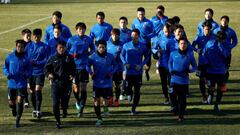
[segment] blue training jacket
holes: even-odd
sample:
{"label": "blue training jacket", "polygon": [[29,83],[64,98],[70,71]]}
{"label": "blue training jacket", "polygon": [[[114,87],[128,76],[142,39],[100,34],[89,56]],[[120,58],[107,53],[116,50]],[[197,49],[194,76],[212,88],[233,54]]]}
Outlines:
{"label": "blue training jacket", "polygon": [[152,22],[146,18],[145,17],[141,23],[140,21],[137,17],[133,22],[132,25],[132,29],[138,29],[140,32],[140,42],[142,42],[144,44],[151,42],[151,38],[155,36],[154,28]]}
{"label": "blue training jacket", "polygon": [[154,40],[153,42],[152,53],[155,54],[159,52],[160,52],[161,55],[160,56],[158,60],[158,67],[163,67],[167,69],[168,69],[168,62],[170,55],[170,46],[169,41],[171,40],[171,36],[167,36],[163,34],[161,37],[156,37],[152,40]]}
{"label": "blue training jacket", "polygon": [[49,57],[50,51],[49,46],[40,41],[41,42],[36,43],[33,41],[29,43],[28,43],[26,47],[25,46],[25,51],[26,55],[30,61],[31,61],[33,70],[32,75],[40,75],[44,74],[43,69],[44,71],[44,67]]}
{"label": "blue training jacket", "polygon": [[120,33],[119,40],[120,38],[120,40],[123,44],[128,42],[131,41],[132,37],[131,39],[131,30],[127,28],[125,30],[120,28],[119,27]]}
{"label": "blue training jacket", "polygon": [[[137,75],[142,74],[143,70],[143,66],[148,62],[149,58],[148,52],[146,46],[144,45],[140,42],[137,43],[139,44],[135,44],[131,41],[129,42],[124,44],[121,52],[120,57],[123,63],[124,67],[124,69],[122,70],[126,71],[126,74],[131,75]],[[142,67],[141,68],[140,70],[136,70],[136,66],[138,65]],[[126,68],[126,64],[130,64],[130,68],[128,69]],[[143,58],[144,55],[144,60]]]}
{"label": "blue training jacket", "polygon": [[[89,56],[88,68],[88,72],[95,75],[95,77],[93,80],[93,86],[99,88],[112,88],[112,77],[113,73],[115,73],[117,69],[117,64],[115,60],[113,55],[109,53],[105,53],[107,54],[103,57],[100,57],[97,51],[96,52]],[[92,67],[94,68],[91,68]]]}
{"label": "blue training jacket", "polygon": [[169,61],[168,65],[169,69],[169,71],[171,74],[171,84],[175,83],[176,84],[189,84],[189,73],[195,72],[197,68],[197,65],[195,60],[194,57],[193,53],[191,53],[187,51],[186,52],[185,54],[181,54],[179,50],[178,50],[171,52]]}
{"label": "blue training jacket", "polygon": [[[238,40],[237,36],[235,32],[232,28],[228,27],[226,30],[222,30],[225,31],[227,36],[226,39],[227,43],[230,47],[232,49],[237,46],[238,42]],[[218,31],[221,31],[221,27],[219,27],[215,29],[213,33],[216,34],[217,34]]]}
{"label": "blue training jacket", "polygon": [[[201,21],[198,25],[197,31],[197,35],[202,36],[204,35],[202,24],[203,26],[203,23],[207,20],[205,20]],[[217,24],[218,23],[213,20],[208,20],[211,21],[212,27],[212,31],[219,27],[219,25]]]}
{"label": "blue training jacket", "polygon": [[50,50],[50,52],[49,57],[55,54],[56,52],[56,46],[59,41],[64,41],[66,44],[67,41],[63,38],[60,36],[59,38],[55,38],[55,37],[49,40],[47,45],[49,46]]}
{"label": "blue training jacket", "polygon": [[208,62],[207,61],[205,57],[204,55],[203,57],[203,51],[208,41],[211,40],[215,39],[216,38],[212,33],[208,36],[206,36],[202,35],[204,36],[199,36],[199,35],[195,37],[194,42],[193,40],[192,46],[193,50],[198,53],[198,65],[204,65]]}
{"label": "blue training jacket", "polygon": [[117,71],[115,72],[121,72],[123,71],[122,67],[122,65],[123,67],[122,62],[120,58],[120,54],[123,46],[123,43],[120,41],[116,42],[118,43],[113,43],[112,39],[110,38],[109,42],[108,40],[107,43],[107,52],[113,55],[115,59],[115,60],[117,63]]}
{"label": "blue training jacket", "polygon": [[212,74],[224,74],[226,73],[228,69],[227,62],[227,57],[231,56],[230,55],[231,49],[227,42],[220,43],[215,39],[208,41],[205,48],[204,47],[203,55],[206,57],[207,61],[207,73]]}
{"label": "blue training jacket", "polygon": [[[52,24],[48,26],[45,31],[44,42],[45,43],[47,44],[50,39],[54,38],[53,29],[54,31],[54,25]],[[69,40],[67,39],[73,36],[72,35],[70,29],[65,25],[60,22],[58,25],[60,25],[62,28],[61,36],[63,37],[65,41]]]}
{"label": "blue training jacket", "polygon": [[[82,37],[79,36],[79,35],[75,35],[69,39],[67,43],[67,49],[70,55],[72,55],[74,59],[76,65],[76,69],[86,69],[88,64],[88,56],[94,52],[95,50],[95,45],[93,44],[93,40],[89,37],[85,35]],[[90,51],[89,53],[89,49],[90,47]]]}
{"label": "blue training jacket", "polygon": [[16,51],[13,52],[7,55],[3,69],[4,76],[5,75],[8,79],[8,87],[14,89],[28,88],[27,87],[27,78],[29,78],[30,77],[32,73],[32,69],[30,61],[26,56],[27,55],[20,56],[16,56]]}
{"label": "blue training jacket", "polygon": [[166,23],[168,19],[168,17],[166,16],[162,16],[164,17],[160,18],[156,15],[152,17],[151,20],[151,21],[153,25],[154,30],[156,34],[159,34],[160,32],[163,28],[163,27]]}
{"label": "blue training jacket", "polygon": [[111,31],[113,28],[111,24],[104,22],[105,23],[101,24],[98,23],[93,26],[90,31],[90,36],[94,42],[94,38],[95,40],[96,41],[103,40],[108,41],[111,35]]}

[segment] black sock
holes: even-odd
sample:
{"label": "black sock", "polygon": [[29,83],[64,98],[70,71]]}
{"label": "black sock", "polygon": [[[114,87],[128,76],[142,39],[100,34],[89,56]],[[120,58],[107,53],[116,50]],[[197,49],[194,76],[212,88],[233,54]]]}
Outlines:
{"label": "black sock", "polygon": [[101,116],[101,110],[100,105],[96,106],[94,104],[94,107],[95,113],[98,119],[102,119]]}
{"label": "black sock", "polygon": [[12,115],[15,116],[17,115],[16,112],[17,114],[16,109],[16,104],[15,104],[10,105],[9,103],[9,106],[12,110]]}
{"label": "black sock", "polygon": [[18,108],[17,106],[17,112],[16,123],[19,123],[20,120],[23,112],[23,102],[19,102],[21,103],[17,103]]}
{"label": "black sock", "polygon": [[81,108],[80,112],[82,113],[87,99],[87,92],[86,91],[82,91],[81,93],[81,97],[80,102]]}
{"label": "black sock", "polygon": [[123,80],[122,82],[122,86],[121,95],[125,95],[126,93],[126,80]]}
{"label": "black sock", "polygon": [[77,103],[81,102],[80,101],[79,95],[79,91],[75,92],[76,91],[73,91],[75,99],[76,99]]}
{"label": "black sock", "polygon": [[32,102],[33,110],[36,110],[36,96],[35,92],[34,92],[30,94],[31,102]]}
{"label": "black sock", "polygon": [[25,99],[25,103],[29,103],[28,96],[29,95],[27,91],[26,93],[24,101]]}
{"label": "black sock", "polygon": [[36,96],[36,110],[39,111],[40,111],[41,107],[42,99],[42,93],[40,89],[39,91],[37,91],[35,92]]}

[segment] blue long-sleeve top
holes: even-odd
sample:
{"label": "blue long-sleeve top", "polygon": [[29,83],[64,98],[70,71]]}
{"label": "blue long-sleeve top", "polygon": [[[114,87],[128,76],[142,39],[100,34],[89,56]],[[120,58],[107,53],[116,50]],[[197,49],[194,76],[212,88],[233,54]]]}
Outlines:
{"label": "blue long-sleeve top", "polygon": [[208,62],[207,61],[205,57],[204,55],[203,57],[203,51],[206,45],[209,40],[212,40],[216,38],[213,34],[208,35],[210,36],[206,36],[202,35],[204,36],[199,36],[199,35],[195,37],[194,42],[193,40],[192,46],[193,50],[198,53],[198,65],[204,65]]}
{"label": "blue long-sleeve top", "polygon": [[[226,39],[227,43],[230,47],[232,49],[237,46],[238,42],[238,39],[236,33],[232,28],[228,27],[226,30],[222,30],[226,32],[226,37],[227,35]],[[216,35],[218,31],[221,31],[221,27],[219,27],[215,29],[213,33]]]}
{"label": "blue long-sleeve top", "polygon": [[153,25],[154,30],[156,33],[157,34],[161,33],[160,32],[163,28],[163,27],[166,23],[168,19],[168,17],[166,16],[161,17],[161,18],[156,15],[152,17],[151,20],[151,21]]}
{"label": "blue long-sleeve top", "polygon": [[66,44],[67,41],[63,38],[60,36],[59,38],[55,38],[55,37],[49,40],[47,45],[48,45],[50,49],[50,53],[49,56],[51,56],[55,54],[56,52],[56,46],[59,41],[64,41]]}
{"label": "blue long-sleeve top", "polygon": [[[52,24],[48,26],[45,30],[44,43],[47,44],[50,39],[54,38],[53,29],[54,31],[54,24]],[[73,36],[72,35],[70,29],[65,25],[60,22],[58,25],[60,25],[62,28],[61,36],[63,37],[65,41],[69,40],[67,39]]]}
{"label": "blue long-sleeve top", "polygon": [[215,39],[211,40],[209,40],[206,45],[206,46],[203,51],[203,55],[206,57],[207,61],[207,73],[212,74],[225,74],[227,71],[227,60],[226,58],[230,56],[231,49],[228,45],[227,42],[220,43]]}
{"label": "blue long-sleeve top", "polygon": [[[146,46],[139,42],[136,44],[135,44],[131,41],[129,42],[124,44],[121,52],[120,57],[122,61],[124,66],[123,69],[129,75],[137,75],[142,74],[143,70],[142,70],[144,65],[148,62],[149,58],[148,53]],[[142,67],[141,68],[140,70],[136,70],[136,66],[138,65]],[[131,67],[127,69],[126,66],[126,64],[129,64],[130,66]],[[144,60],[143,58],[144,56]]]}
{"label": "blue long-sleeve top", "polygon": [[120,54],[123,46],[123,43],[120,41],[116,42],[116,43],[112,41],[111,37],[110,39],[107,43],[107,52],[113,55],[115,59],[115,60],[117,63],[117,68],[116,72],[121,72],[123,71],[122,66],[123,66],[122,62],[120,58]]}
{"label": "blue long-sleeve top", "polygon": [[44,74],[44,67],[49,57],[50,51],[49,46],[40,41],[36,43],[33,41],[29,43],[28,43],[26,47],[25,46],[25,51],[26,55],[30,60],[32,64],[33,72],[32,70],[32,75],[40,75]]}
{"label": "blue long-sleeve top", "polygon": [[153,25],[151,21],[146,18],[143,19],[142,22],[137,18],[133,21],[132,25],[132,29],[138,29],[140,32],[140,42],[142,42],[144,44],[151,42],[151,38],[155,36],[157,34],[155,34]]}
{"label": "blue long-sleeve top", "polygon": [[95,78],[94,76],[93,82],[93,86],[99,88],[112,88],[112,77],[113,73],[115,73],[117,69],[117,64],[115,60],[113,55],[109,53],[106,53],[105,56],[100,56],[97,51],[96,52],[89,56],[88,68],[88,72],[91,74],[94,74]]}
{"label": "blue long-sleeve top", "polygon": [[119,38],[121,42],[126,43],[130,41],[131,41],[132,37],[131,39],[131,30],[127,28],[125,29],[123,29],[119,28],[120,32],[120,37]]}
{"label": "blue long-sleeve top", "polygon": [[[197,35],[202,36],[204,35],[203,26],[202,28],[203,23],[207,20],[205,20],[201,21],[198,25],[197,31]],[[212,26],[212,31],[219,27],[220,26],[216,23],[218,22],[216,22],[212,19],[208,21],[210,21],[211,22]]]}
{"label": "blue long-sleeve top", "polygon": [[[66,46],[67,46],[68,53],[74,57],[74,60],[76,65],[76,69],[86,69],[88,64],[88,56],[93,53],[95,52],[95,45],[93,44],[93,40],[89,37],[85,35],[81,37],[78,35],[74,35],[73,37],[69,38],[69,39]],[[90,52],[89,50],[90,48]]]}
{"label": "blue long-sleeve top", "polygon": [[180,50],[176,50],[176,51],[171,52],[168,65],[169,69],[169,71],[171,74],[171,83],[180,84],[189,84],[189,73],[195,72],[197,68],[197,66],[196,62],[192,53],[189,53],[186,49],[185,53],[180,53]]}
{"label": "blue long-sleeve top", "polygon": [[168,69],[168,62],[170,55],[170,46],[169,41],[171,40],[171,36],[162,35],[161,37],[156,37],[152,40],[155,40],[152,48],[152,53],[155,54],[159,52],[160,52],[161,55],[160,56],[158,60],[158,67],[163,67],[167,69]]}
{"label": "blue long-sleeve top", "polygon": [[29,78],[31,76],[32,72],[32,67],[30,61],[26,56],[26,55],[17,56],[16,53],[16,51],[13,52],[7,55],[3,69],[4,76],[5,75],[8,79],[8,87],[10,88],[17,89],[26,88],[27,86],[27,78]]}
{"label": "blue long-sleeve top", "polygon": [[111,31],[113,28],[111,24],[104,22],[105,23],[101,24],[98,23],[93,26],[90,31],[90,38],[92,38],[93,42],[95,38],[95,41],[103,40],[108,41],[111,35]]}

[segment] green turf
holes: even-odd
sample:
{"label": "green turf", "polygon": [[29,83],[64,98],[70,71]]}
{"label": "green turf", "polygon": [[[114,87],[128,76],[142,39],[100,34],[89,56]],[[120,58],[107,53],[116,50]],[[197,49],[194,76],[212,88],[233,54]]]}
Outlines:
{"label": "green turf", "polygon": [[[31,109],[25,109],[21,122],[23,127],[17,130],[12,127],[15,120],[11,115],[7,103],[7,96],[6,92],[7,86],[6,80],[1,71],[0,72],[0,134],[87,134],[133,134],[151,134],[176,135],[180,134],[185,135],[211,134],[218,135],[240,135],[240,93],[239,89],[240,77],[240,65],[238,61],[240,48],[236,47],[233,51],[232,65],[230,74],[229,91],[224,94],[221,107],[222,113],[218,114],[212,112],[213,106],[209,105],[204,105],[200,104],[201,98],[197,83],[197,79],[193,73],[191,76],[191,81],[190,90],[191,96],[188,100],[188,105],[187,110],[186,121],[179,123],[176,120],[176,116],[172,116],[169,112],[169,107],[161,104],[162,100],[159,77],[155,73],[155,64],[153,64],[151,72],[152,81],[146,82],[144,78],[140,106],[136,109],[140,112],[140,116],[129,116],[130,104],[126,101],[120,103],[120,108],[111,108],[112,115],[108,117],[104,117],[104,123],[102,127],[98,128],[94,126],[96,120],[92,104],[91,82],[88,88],[88,98],[84,116],[83,118],[77,118],[74,106],[74,97],[71,98],[69,112],[69,117],[63,120],[64,128],[59,131],[54,128],[55,121],[51,111],[51,102],[49,85],[47,81],[43,93],[43,101],[42,110],[45,116],[40,120],[36,120],[31,117]],[[110,22],[114,27],[118,27],[118,18],[123,15],[128,17],[129,21],[129,28],[132,21],[136,16],[136,9],[140,6],[144,6],[146,10],[146,16],[149,18],[153,16],[157,5],[162,3],[166,8],[166,15],[170,17],[177,15],[181,18],[181,22],[184,26],[188,37],[191,42],[195,38],[197,25],[203,18],[203,11],[209,7],[213,8],[215,12],[214,19],[218,21],[221,16],[226,14],[230,16],[230,26],[237,32],[238,38],[240,34],[239,31],[239,10],[240,2],[147,2],[133,2],[109,3],[80,3],[76,0],[66,1],[53,0],[57,3],[46,4],[46,0],[42,0],[40,4],[18,4],[0,5],[0,33],[45,17],[51,16],[51,13],[56,10],[61,10],[63,14],[63,23],[69,26],[73,34],[75,34],[74,26],[79,21],[84,21],[87,25],[87,35],[91,26],[96,23],[95,16],[96,12],[101,10],[106,13],[106,21]],[[12,50],[14,47],[14,42],[16,38],[21,38],[20,32],[23,28],[0,35],[0,48],[3,48]],[[26,26],[31,29],[38,28],[45,29],[47,25],[51,23],[51,19],[48,19]],[[0,49],[0,67],[2,68],[3,62],[8,52]],[[36,3],[36,1],[19,0],[15,0],[14,3]],[[105,0],[99,2],[113,2]]]}

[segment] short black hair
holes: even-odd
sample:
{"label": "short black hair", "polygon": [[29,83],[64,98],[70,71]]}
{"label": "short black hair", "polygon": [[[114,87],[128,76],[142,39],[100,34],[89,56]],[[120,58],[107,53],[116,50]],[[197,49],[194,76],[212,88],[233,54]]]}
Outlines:
{"label": "short black hair", "polygon": [[140,37],[140,33],[139,29],[136,29],[136,28],[132,30],[132,34],[134,32],[138,34]]}
{"label": "short black hair", "polygon": [[207,21],[203,22],[202,27],[210,27],[208,28],[212,29],[212,25],[210,21],[209,20],[205,20]]}
{"label": "short black hair", "polygon": [[119,36],[120,34],[120,30],[116,28],[114,28],[111,30],[111,34],[114,34]]}
{"label": "short black hair", "polygon": [[172,17],[174,24],[178,24],[180,21],[180,17],[179,16],[175,16],[173,17]]}
{"label": "short black hair", "polygon": [[100,46],[98,45],[102,44],[106,47],[107,46],[107,42],[106,41],[101,39],[102,40],[98,40],[97,42],[97,46]]}
{"label": "short black hair", "polygon": [[78,22],[75,27],[76,31],[79,27],[80,28],[87,30],[85,29],[87,28],[85,23],[81,22]]}
{"label": "short black hair", "polygon": [[32,33],[30,29],[26,28],[27,29],[23,29],[21,32],[22,35],[24,35],[28,33],[31,34]]}
{"label": "short black hair", "polygon": [[42,30],[39,28],[37,28],[33,30],[33,35],[38,35],[42,36]]}
{"label": "short black hair", "polygon": [[169,26],[174,25],[174,20],[172,18],[168,18],[166,22],[166,24],[167,24],[171,25]]}
{"label": "short black hair", "polygon": [[159,5],[159,7],[158,5],[156,9],[160,9],[164,12],[165,11],[165,7],[163,5]]}
{"label": "short black hair", "polygon": [[213,16],[214,12],[211,8],[207,8],[204,12],[204,13],[209,12],[210,12]]}
{"label": "short black hair", "polygon": [[18,45],[19,43],[23,45],[25,48],[26,42],[22,39],[17,39],[15,42],[17,47],[17,43]]}
{"label": "short black hair", "polygon": [[121,20],[125,20],[127,23],[128,21],[127,17],[123,16],[119,18],[119,22]]}
{"label": "short black hair", "polygon": [[179,38],[178,43],[182,40],[184,40],[186,43],[188,41],[186,37],[183,36]]}
{"label": "short black hair", "polygon": [[169,30],[171,26],[171,24],[170,26],[167,22],[163,27],[164,28],[165,27]]}
{"label": "short black hair", "polygon": [[220,20],[225,19],[229,22],[230,20],[228,16],[226,15],[225,15],[221,17]]}
{"label": "short black hair", "polygon": [[218,31],[216,36],[218,41],[220,41],[226,39],[227,35],[226,36],[226,32],[221,30],[222,31]]}
{"label": "short black hair", "polygon": [[62,46],[66,47],[66,42],[62,40],[61,40],[57,42],[56,47],[56,49],[58,45],[62,45]]}
{"label": "short black hair", "polygon": [[62,26],[57,24],[55,26],[54,24],[54,29],[57,29],[62,32]]}
{"label": "short black hair", "polygon": [[99,16],[103,17],[104,20],[105,16],[104,12],[100,11],[96,13],[96,17]]}
{"label": "short black hair", "polygon": [[185,30],[184,29],[184,28],[181,24],[177,24],[175,27],[175,30],[173,31],[175,31],[180,28],[181,29]]}
{"label": "short black hair", "polygon": [[62,13],[59,11],[54,11],[52,15],[53,17],[54,15],[57,16],[60,20],[62,17]]}
{"label": "short black hair", "polygon": [[145,14],[145,9],[143,7],[139,7],[137,10],[137,12],[141,11],[139,12],[144,12]]}

